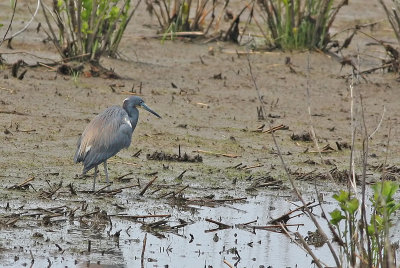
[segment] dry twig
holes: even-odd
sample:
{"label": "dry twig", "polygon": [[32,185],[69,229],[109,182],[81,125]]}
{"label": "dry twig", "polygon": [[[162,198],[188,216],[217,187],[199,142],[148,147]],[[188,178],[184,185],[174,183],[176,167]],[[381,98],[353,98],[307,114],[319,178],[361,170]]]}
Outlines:
{"label": "dry twig", "polygon": [[147,190],[153,183],[157,178],[157,176],[155,176],[155,177],[148,182],[148,183],[139,194],[139,195],[143,196],[144,194]]}

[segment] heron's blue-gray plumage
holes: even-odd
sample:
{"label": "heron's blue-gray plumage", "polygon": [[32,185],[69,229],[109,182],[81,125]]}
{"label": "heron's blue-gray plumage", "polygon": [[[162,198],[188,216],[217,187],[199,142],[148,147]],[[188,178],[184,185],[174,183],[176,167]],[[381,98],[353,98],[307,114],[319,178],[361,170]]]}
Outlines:
{"label": "heron's blue-gray plumage", "polygon": [[138,119],[138,112],[134,113],[133,116],[129,116],[127,112],[121,106],[113,106],[108,108],[103,112],[95,117],[87,126],[79,140],[78,147],[75,156],[75,162],[83,162],[84,166],[83,174],[116,154],[122,149],[129,147],[133,131],[136,126]]}
{"label": "heron's blue-gray plumage", "polygon": [[117,154],[121,149],[128,148],[131,142],[132,134],[137,124],[139,115],[138,106],[142,107],[158,117],[161,117],[149,108],[140,97],[134,96],[124,99],[123,107],[117,106],[113,106],[108,108],[100,114],[95,117],[87,126],[78,141],[77,148],[74,159],[75,163],[83,162],[84,167],[83,174],[102,163],[105,165],[105,170],[107,177],[106,164],[107,159]]}

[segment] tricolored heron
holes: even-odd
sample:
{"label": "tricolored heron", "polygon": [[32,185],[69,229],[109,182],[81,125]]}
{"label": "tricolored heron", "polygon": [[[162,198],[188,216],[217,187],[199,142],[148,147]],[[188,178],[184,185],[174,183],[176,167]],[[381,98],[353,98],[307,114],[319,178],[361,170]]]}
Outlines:
{"label": "tricolored heron", "polygon": [[103,163],[107,184],[109,184],[107,165],[107,160],[118,153],[121,149],[130,147],[132,134],[138,122],[139,112],[137,107],[141,107],[160,118],[162,117],[148,107],[140,97],[136,96],[132,96],[125,99],[122,107],[116,105],[108,108],[91,120],[78,140],[76,153],[74,159],[75,163],[83,162],[84,166],[82,176],[95,167],[93,186],[93,191],[95,191],[96,178],[99,164]]}

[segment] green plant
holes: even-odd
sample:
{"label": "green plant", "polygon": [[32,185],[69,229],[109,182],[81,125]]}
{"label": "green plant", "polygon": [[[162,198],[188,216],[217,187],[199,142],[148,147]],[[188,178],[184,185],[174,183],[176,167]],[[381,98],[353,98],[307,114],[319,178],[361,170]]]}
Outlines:
{"label": "green plant", "polygon": [[[351,264],[354,265],[356,260],[355,257],[355,250],[356,244],[353,238],[356,232],[357,222],[357,218],[359,206],[359,200],[350,193],[342,190],[338,194],[334,194],[333,197],[338,203],[341,209],[336,209],[330,212],[331,220],[330,222],[335,226],[338,233],[340,239],[343,241],[340,248],[341,252],[345,254],[348,260],[350,260]],[[340,225],[341,221],[345,219],[344,230]]]}
{"label": "green plant", "polygon": [[269,45],[277,48],[284,49],[313,48],[325,49],[327,45],[330,41],[329,30],[337,14],[341,7],[347,4],[348,0],[343,0],[335,7],[333,7],[333,0],[262,0],[257,2],[261,9],[261,12],[267,26],[268,34],[264,34],[264,29],[260,28],[264,36],[269,36],[267,41]]}
{"label": "green plant", "polygon": [[75,86],[78,87],[79,78],[80,76],[80,72],[78,71],[72,71],[72,78]]}
{"label": "green plant", "polygon": [[[360,200],[351,193],[343,190],[333,196],[338,203],[341,209],[336,209],[330,212],[331,219],[330,223],[335,226],[339,237],[337,238],[341,251],[352,266],[356,265],[357,257],[361,258],[361,263],[367,264],[368,260],[372,260],[373,267],[391,267],[390,258],[392,252],[389,237],[389,231],[392,226],[392,217],[396,210],[400,209],[400,203],[396,203],[393,197],[399,186],[395,183],[390,181],[384,181],[376,184],[372,187],[373,191],[373,195],[370,200],[372,209],[372,214],[367,225],[360,224],[362,221],[360,213]],[[370,246],[370,251],[368,248],[368,243]]]}
{"label": "green plant", "polygon": [[400,203],[396,203],[393,197],[400,185],[390,181],[384,181],[384,182],[376,184],[373,187],[374,194],[371,200],[374,210],[370,222],[367,228],[368,233],[371,238],[371,244],[373,251],[373,259],[374,263],[383,265],[383,260],[387,258],[388,254],[391,254],[389,236],[389,230],[392,226],[392,220],[391,218],[396,211],[400,208]]}
{"label": "green plant", "polygon": [[[117,50],[125,30],[128,24],[132,18],[141,0],[139,0],[134,7],[133,0],[52,0],[52,10],[41,1],[42,8],[49,32],[48,34],[52,41],[63,58],[78,58],[82,60],[89,60],[98,61],[101,55],[105,53],[112,56],[116,56]],[[54,30],[53,20],[56,26]]]}
{"label": "green plant", "polygon": [[[192,0],[176,0],[172,1],[162,0],[146,0],[147,9],[151,15],[155,15],[162,30],[165,34],[171,33],[173,35],[178,32],[199,31],[203,31],[204,34],[207,34],[214,22],[215,24],[215,28],[218,28],[219,22],[229,3],[229,0],[227,0],[219,12],[218,16],[215,15],[218,2],[214,0],[213,1],[209,0],[196,1],[196,5]],[[210,20],[206,24],[206,19],[209,15]]]}

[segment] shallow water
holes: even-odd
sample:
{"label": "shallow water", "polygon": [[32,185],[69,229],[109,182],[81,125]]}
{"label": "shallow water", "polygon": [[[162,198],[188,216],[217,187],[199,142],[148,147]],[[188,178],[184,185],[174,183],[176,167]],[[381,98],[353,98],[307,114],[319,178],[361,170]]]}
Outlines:
{"label": "shallow water", "polygon": [[[14,214],[22,213],[23,217],[11,226],[3,225],[0,235],[0,262],[2,267],[31,267],[32,257],[34,261],[32,267],[63,267],[86,267],[90,264],[99,264],[103,267],[140,267],[142,260],[143,241],[147,232],[147,239],[143,262],[143,267],[227,267],[224,260],[237,267],[313,267],[312,258],[284,234],[271,231],[255,229],[250,226],[266,226],[270,220],[281,216],[301,205],[289,189],[273,190],[265,189],[251,193],[242,191],[239,183],[238,190],[195,190],[196,194],[202,196],[211,192],[220,198],[231,192],[236,197],[246,196],[246,200],[230,202],[202,204],[186,202],[183,206],[167,198],[157,199],[149,197],[150,192],[143,197],[137,195],[138,189],[128,189],[113,197],[108,197],[83,193],[74,196],[67,191],[61,190],[55,201],[37,197],[35,192],[27,191],[6,191],[14,199],[6,206],[0,208],[3,221]],[[292,214],[287,224],[301,224],[289,228],[290,232],[299,232],[304,237],[316,230],[311,220],[300,211]],[[320,191],[324,198],[324,209],[327,214],[336,208],[336,203],[332,198],[332,189],[339,186],[332,184],[319,185]],[[313,251],[323,264],[334,267],[334,262],[326,245],[318,248],[310,244]],[[314,200],[313,187],[307,183],[299,183],[307,203]],[[172,215],[168,218],[149,218],[138,220],[131,220],[120,215],[166,215]],[[392,230],[392,242],[398,241],[400,236],[400,220],[396,221]],[[312,211],[329,236],[327,225],[321,217],[320,207],[314,207]],[[149,224],[165,219],[167,228],[144,228],[145,223]],[[205,221],[210,219],[232,226],[226,229],[219,229],[217,224]],[[67,216],[71,208],[77,208],[74,217]],[[197,188],[193,186],[187,197],[192,200],[197,198],[190,193]],[[188,224],[184,227],[168,228],[180,225],[182,220]],[[26,216],[38,212],[42,213],[38,217]],[[52,216],[48,223],[43,219],[47,216]],[[94,213],[100,210],[108,213]],[[94,216],[81,217],[86,214]]]}
{"label": "shallow water", "polygon": [[[209,207],[194,205],[187,208],[166,205],[158,201],[150,201],[138,206],[132,205],[132,209],[123,212],[129,215],[172,214],[167,223],[170,227],[179,224],[178,218],[192,223],[175,231],[159,231],[159,235],[150,231],[147,236],[144,267],[225,267],[224,259],[238,267],[258,267],[262,265],[276,267],[313,267],[311,258],[304,252],[284,234],[263,230],[255,230],[238,226],[242,224],[257,220],[253,225],[267,225],[269,220],[280,216],[297,206],[286,201],[287,197],[277,197],[274,192],[261,194],[256,197],[249,198],[244,202],[229,203],[216,207]],[[2,231],[3,241],[8,241],[1,246],[9,249],[2,252],[1,262],[6,266],[19,267],[25,264],[30,267],[31,260],[30,249],[35,260],[33,267],[46,267],[49,263],[47,255],[53,267],[76,266],[86,266],[87,262],[129,267],[141,267],[141,255],[145,231],[141,229],[141,223],[117,217],[111,217],[112,225],[108,224],[87,226],[77,221],[62,221],[47,227],[38,225],[33,221],[26,223],[26,228],[15,228]],[[299,231],[303,236],[307,236],[307,231],[315,231],[312,222],[299,211],[300,216],[289,220],[290,224],[305,224],[300,227],[289,227],[291,231]],[[326,247],[318,248],[311,246],[315,253],[327,264],[332,264],[332,260]],[[206,231],[219,227],[215,224],[205,221],[206,217],[233,226],[225,230]],[[32,238],[35,231],[44,234],[42,238]],[[111,236],[121,229],[119,239]],[[124,205],[129,208],[131,204],[139,201],[133,200]],[[146,219],[145,222],[153,222],[160,219]],[[91,244],[91,252],[87,251],[89,239]],[[317,208],[313,210],[316,215],[320,214]],[[143,209],[145,204],[148,209]]]}

